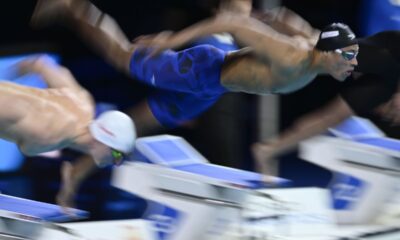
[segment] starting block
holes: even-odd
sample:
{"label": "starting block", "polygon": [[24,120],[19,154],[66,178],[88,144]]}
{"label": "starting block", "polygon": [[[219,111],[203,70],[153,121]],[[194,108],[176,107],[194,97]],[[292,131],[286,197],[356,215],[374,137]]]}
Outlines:
{"label": "starting block", "polygon": [[350,224],[372,223],[382,211],[386,203],[396,192],[398,181],[400,174],[400,141],[396,139],[387,138],[379,129],[368,120],[356,117],[351,117],[346,121],[333,129],[329,129],[329,136],[318,136],[302,142],[300,145],[300,157],[305,160],[329,169],[334,172],[334,177],[330,185],[331,193],[333,201],[333,206],[337,214],[337,223]]}
{"label": "starting block", "polygon": [[[291,181],[281,178],[266,176],[252,172],[214,165],[209,162],[187,142],[183,138],[169,135],[162,135],[150,137],[138,138],[136,142],[136,162],[128,162],[113,171],[113,185],[117,187],[145,198],[165,205],[149,209],[149,216],[155,222],[156,230],[159,234],[160,239],[187,240],[213,239],[241,220],[241,213],[242,205],[247,197],[257,188],[288,185]],[[158,207],[158,211],[153,210]]]}
{"label": "starting block", "polygon": [[47,227],[57,229],[62,231],[66,229],[53,223],[57,223],[86,218],[89,216],[88,212],[76,209],[69,209],[74,216],[73,217],[64,213],[60,206],[36,201],[9,196],[0,194],[0,239],[37,239],[40,235],[43,228]]}

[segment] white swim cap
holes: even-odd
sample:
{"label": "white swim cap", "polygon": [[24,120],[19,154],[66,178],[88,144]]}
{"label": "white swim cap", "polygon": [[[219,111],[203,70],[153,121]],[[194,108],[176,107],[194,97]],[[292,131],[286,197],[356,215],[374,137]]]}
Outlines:
{"label": "white swim cap", "polygon": [[92,135],[96,140],[108,146],[113,149],[120,151],[126,154],[131,153],[133,149],[136,137],[136,131],[134,123],[130,117],[123,113],[118,111],[108,111],[103,113],[95,120],[90,124],[89,128]]}

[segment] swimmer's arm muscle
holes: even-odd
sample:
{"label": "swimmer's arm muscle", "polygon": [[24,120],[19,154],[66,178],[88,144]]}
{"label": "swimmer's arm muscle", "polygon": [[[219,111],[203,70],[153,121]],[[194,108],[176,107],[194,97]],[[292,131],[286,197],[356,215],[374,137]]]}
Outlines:
{"label": "swimmer's arm muscle", "polygon": [[257,19],[270,26],[275,30],[283,34],[290,36],[297,36],[295,35],[301,36],[309,40],[310,42],[315,44],[318,39],[319,34],[320,30],[312,27],[309,22],[308,22],[296,13],[291,10],[284,7],[278,7],[271,10],[264,12],[255,12],[253,16]]}
{"label": "swimmer's arm muscle", "polygon": [[347,118],[354,114],[352,110],[342,98],[338,96],[333,101],[323,108],[312,113],[306,115],[297,120],[293,126],[285,130],[278,138],[271,141],[268,141],[271,148],[274,151],[272,155],[275,156],[283,153],[296,147],[299,142],[306,139],[324,132],[329,128],[335,126]]}
{"label": "swimmer's arm muscle", "polygon": [[264,58],[268,61],[273,61],[278,64],[291,65],[292,60],[298,60],[307,54],[306,50],[298,48],[295,39],[279,33],[265,24],[253,18],[245,17],[239,17],[228,15],[206,20],[205,20],[177,33],[173,34],[166,42],[157,46],[160,51],[170,48],[178,48],[196,39],[216,33],[224,32],[228,32],[234,35],[236,41],[238,41],[240,45],[251,47],[258,56]]}
{"label": "swimmer's arm muscle", "polygon": [[65,87],[74,88],[78,90],[83,90],[83,89],[76,80],[73,76],[71,72],[66,68],[53,63],[48,62],[48,60],[42,57],[31,59],[22,61],[18,65],[19,70],[19,74],[22,75],[30,73],[35,73],[39,74],[48,85],[49,88],[61,88]]}

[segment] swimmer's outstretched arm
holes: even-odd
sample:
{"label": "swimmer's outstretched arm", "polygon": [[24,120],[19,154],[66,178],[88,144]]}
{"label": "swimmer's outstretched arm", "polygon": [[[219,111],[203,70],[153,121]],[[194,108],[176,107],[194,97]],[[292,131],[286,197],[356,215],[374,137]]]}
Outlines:
{"label": "swimmer's outstretched arm", "polygon": [[76,80],[68,69],[64,67],[59,65],[46,57],[36,57],[34,58],[30,58],[26,60],[21,61],[17,66],[19,74],[22,75],[30,73],[36,73],[40,75],[47,84],[49,88],[65,88],[63,87],[73,88],[79,90],[85,90],[81,86]]}
{"label": "swimmer's outstretched arm", "polygon": [[284,153],[296,147],[299,142],[306,139],[324,132],[329,128],[335,126],[347,118],[354,114],[352,110],[342,98],[339,96],[326,106],[316,111],[306,115],[297,120],[293,126],[285,130],[281,135],[274,139],[261,142],[258,143],[253,146],[253,154],[258,162],[260,163],[276,156]]}
{"label": "swimmer's outstretched arm", "polygon": [[98,169],[98,168],[95,162],[89,155],[84,155],[79,158],[73,163],[68,162],[64,162],[61,167],[61,179],[62,183],[58,193],[56,197],[57,204],[60,205],[68,214],[68,207],[75,207],[75,196],[79,189],[83,181],[87,179],[90,175]]}
{"label": "swimmer's outstretched arm", "polygon": [[310,44],[315,45],[318,39],[319,33],[320,35],[320,30],[312,27],[310,23],[296,13],[289,9],[284,7],[278,7],[271,10],[266,11],[262,12],[254,12],[253,17],[272,27],[272,28],[281,33],[290,36],[300,36],[308,40]]}
{"label": "swimmer's outstretched arm", "polygon": [[297,47],[295,39],[279,33],[265,24],[253,18],[247,17],[238,17],[228,14],[223,16],[205,20],[172,35],[167,38],[163,38],[145,39],[139,42],[139,43],[148,45],[156,49],[156,53],[169,48],[178,48],[194,40],[211,34],[223,32],[228,32],[234,35],[236,41],[241,45],[251,47],[258,56],[269,62],[285,64],[290,66],[292,61],[304,57],[307,53],[306,49],[301,49]]}

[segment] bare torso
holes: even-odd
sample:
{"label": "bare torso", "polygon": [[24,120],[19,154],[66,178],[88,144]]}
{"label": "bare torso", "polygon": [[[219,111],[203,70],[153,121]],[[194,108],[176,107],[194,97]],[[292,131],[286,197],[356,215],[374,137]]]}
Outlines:
{"label": "bare torso", "polygon": [[62,148],[72,144],[75,138],[86,128],[93,117],[93,105],[90,95],[84,90],[80,91],[75,89],[67,88],[35,89],[1,81],[0,86],[0,137],[17,143],[22,151],[28,155],[35,155],[39,153]]}
{"label": "bare torso", "polygon": [[310,55],[311,51],[305,51],[297,52],[291,56],[287,56],[287,61],[272,62],[261,58],[254,54],[252,51],[245,50],[243,51],[233,52],[227,56],[222,71],[221,78],[221,82],[224,86],[233,91],[239,91],[254,94],[260,94],[287,93],[300,89],[312,81],[316,77],[317,73],[309,69],[312,59]]}

